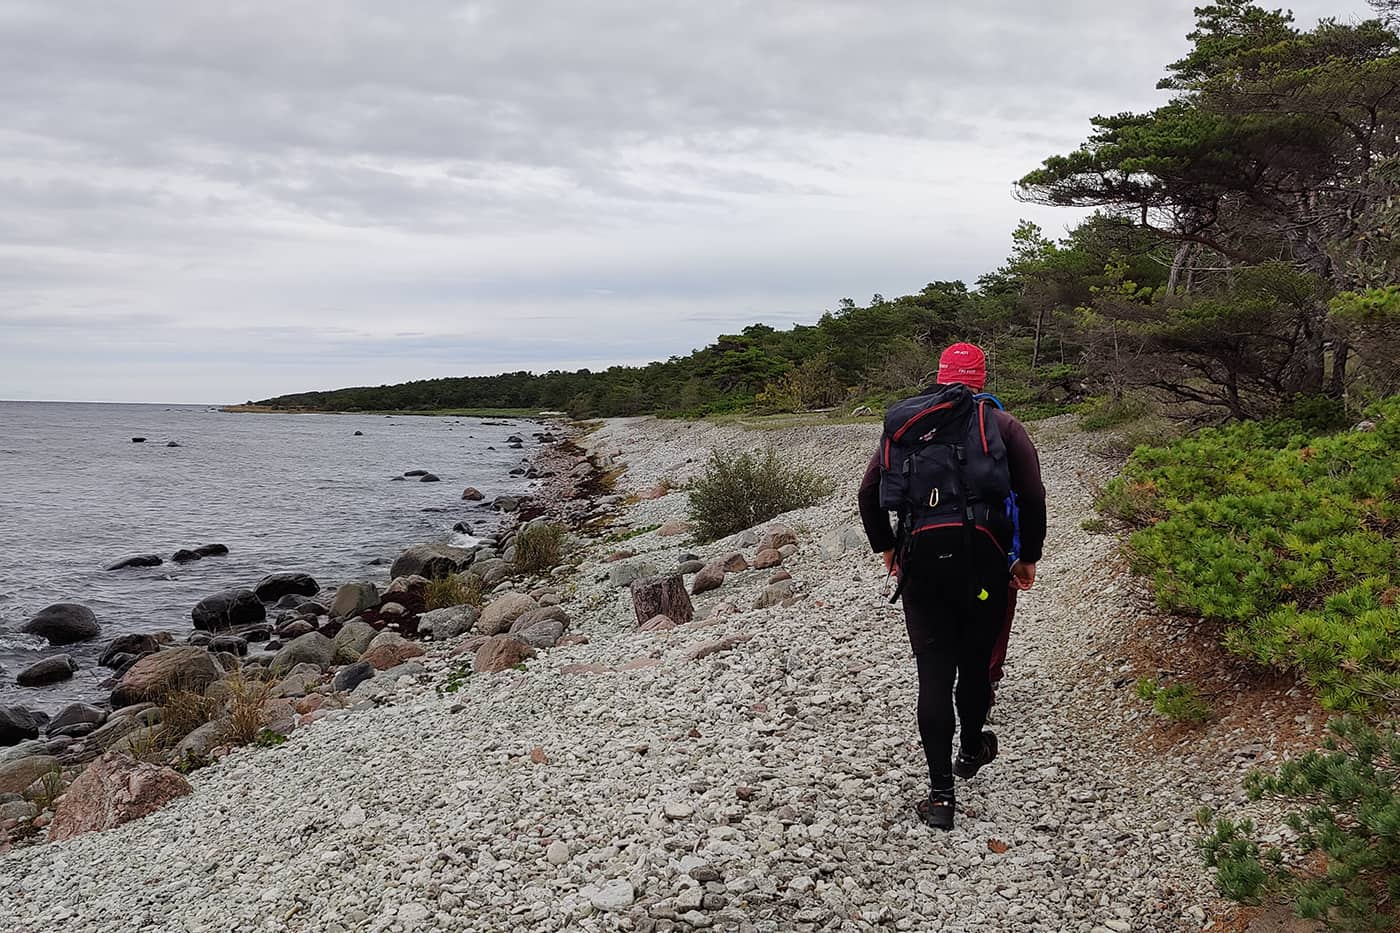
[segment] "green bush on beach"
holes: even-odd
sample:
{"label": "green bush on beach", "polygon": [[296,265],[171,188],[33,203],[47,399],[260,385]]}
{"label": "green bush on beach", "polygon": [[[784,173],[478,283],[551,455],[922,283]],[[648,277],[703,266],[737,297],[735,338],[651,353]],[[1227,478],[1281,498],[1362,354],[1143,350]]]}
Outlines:
{"label": "green bush on beach", "polygon": [[1138,449],[1121,475],[1105,488],[1099,508],[1137,529],[1128,541],[1134,568],[1150,578],[1161,608],[1225,623],[1228,648],[1260,663],[1301,673],[1329,709],[1360,710],[1400,697],[1400,570],[1400,399],[1381,402],[1367,414],[1376,429],[1321,435],[1305,433],[1303,422],[1247,423],[1202,432],[1164,447]]}
{"label": "green bush on beach", "polygon": [[526,573],[544,573],[556,567],[562,561],[566,529],[557,523],[536,521],[523,526],[516,536],[514,564],[517,570]]}
{"label": "green bush on beach", "polygon": [[749,453],[728,455],[718,450],[713,452],[704,472],[694,479],[690,487],[689,512],[700,540],[713,540],[754,526],[784,513],[816,504],[834,491],[832,482],[814,470],[786,465],[773,448],[768,448],[760,455]]}

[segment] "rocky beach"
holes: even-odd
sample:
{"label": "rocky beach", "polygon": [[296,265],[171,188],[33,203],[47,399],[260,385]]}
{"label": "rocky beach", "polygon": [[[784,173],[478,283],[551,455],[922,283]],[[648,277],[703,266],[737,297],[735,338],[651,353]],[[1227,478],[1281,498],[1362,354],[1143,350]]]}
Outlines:
{"label": "rocky beach", "polygon": [[[207,628],[180,645],[148,644],[113,687],[112,712],[93,705],[0,752],[0,928],[7,930],[692,930],[1203,930],[1228,918],[1195,849],[1197,808],[1240,801],[1243,769],[1273,760],[1315,725],[1284,698],[1268,698],[1192,737],[1162,735],[1132,691],[1143,635],[1161,624],[1108,535],[1086,532],[1094,491],[1116,465],[1065,417],[1035,426],[1050,495],[1050,535],[1038,587],[1023,600],[994,719],[1002,757],[959,791],[958,827],[936,835],[913,818],[912,803],[927,790],[913,714],[916,683],[899,610],[888,603],[883,570],[860,534],[853,492],[879,431],[873,424],[811,424],[771,431],[710,423],[620,418],[542,450],[531,467],[547,484],[496,537],[465,548],[430,542],[408,547],[394,563],[387,588],[353,580],[328,593],[291,574],[209,607]],[[691,541],[685,487],[712,451],[768,447],[827,474],[838,486],[832,498],[715,543]],[[287,601],[277,651],[248,653],[232,622],[248,602]],[[520,535],[556,522],[570,530],[562,564],[545,572],[521,572]],[[482,603],[426,610],[434,580],[472,577]],[[207,704],[174,748],[153,748],[184,714],[168,697],[177,688]],[[674,617],[639,612],[635,591],[658,587]],[[253,716],[253,742],[229,742],[230,718]]]}

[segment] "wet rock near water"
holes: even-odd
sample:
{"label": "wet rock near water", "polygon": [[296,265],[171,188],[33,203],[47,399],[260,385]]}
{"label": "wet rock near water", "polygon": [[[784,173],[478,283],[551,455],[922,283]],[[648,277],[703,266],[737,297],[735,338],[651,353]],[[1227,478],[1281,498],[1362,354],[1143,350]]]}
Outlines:
{"label": "wet rock near water", "polygon": [[46,607],[19,630],[24,633],[44,638],[51,645],[68,645],[91,639],[100,634],[101,628],[93,612],[85,606],[71,603],[61,603]]}
{"label": "wet rock near water", "polygon": [[107,565],[103,569],[107,571],[114,571],[131,568],[143,568],[159,566],[164,562],[161,556],[153,554],[127,557]]}
{"label": "wet rock near water", "polygon": [[38,687],[53,684],[70,679],[77,669],[77,664],[70,655],[62,654],[33,663],[17,674],[16,683],[23,687]]}
{"label": "wet rock near water", "polygon": [[170,648],[146,656],[136,661],[122,676],[111,696],[112,707],[119,708],[136,703],[154,701],[175,690],[202,691],[223,674],[208,651],[201,647],[187,646]]}
{"label": "wet rock near water", "polygon": [[118,658],[123,655],[130,657],[138,657],[158,651],[161,642],[154,634],[134,633],[119,636],[111,641],[99,657],[99,665],[106,667],[119,667]]}
{"label": "wet rock near water", "polygon": [[220,631],[261,622],[266,618],[266,609],[256,593],[248,589],[230,589],[212,595],[200,601],[192,610],[192,619],[195,628],[205,631]]}
{"label": "wet rock near water", "polygon": [[39,733],[40,722],[31,711],[18,706],[0,706],[0,747],[12,746],[20,742],[37,738]]}
{"label": "wet rock near water", "polygon": [[470,565],[476,552],[469,548],[461,548],[439,543],[425,543],[411,546],[394,561],[390,573],[390,577],[417,576],[428,578],[442,577],[461,571]]}
{"label": "wet rock near water", "polygon": [[266,575],[253,588],[258,599],[264,602],[273,603],[287,596],[313,596],[320,591],[320,586],[315,579],[306,573],[294,572],[281,572]]}

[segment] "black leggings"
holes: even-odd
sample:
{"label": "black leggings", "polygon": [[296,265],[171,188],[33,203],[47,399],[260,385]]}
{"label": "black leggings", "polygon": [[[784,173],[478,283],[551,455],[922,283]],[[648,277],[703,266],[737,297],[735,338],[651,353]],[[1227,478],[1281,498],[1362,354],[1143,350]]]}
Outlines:
{"label": "black leggings", "polygon": [[975,543],[971,556],[958,547],[941,554],[942,548],[922,546],[908,568],[903,600],[907,628],[916,659],[919,679],[918,723],[933,789],[951,788],[952,741],[955,729],[954,702],[962,725],[961,742],[964,751],[975,756],[982,749],[981,734],[989,708],[990,690],[989,669],[991,654],[1005,618],[1007,606],[1008,574],[1004,557],[989,541]]}

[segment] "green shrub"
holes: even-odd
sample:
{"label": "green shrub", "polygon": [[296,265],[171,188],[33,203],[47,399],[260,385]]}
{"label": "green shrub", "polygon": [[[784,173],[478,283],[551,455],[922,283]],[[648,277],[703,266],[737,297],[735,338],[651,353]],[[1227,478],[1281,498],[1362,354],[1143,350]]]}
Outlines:
{"label": "green shrub", "polygon": [[1145,677],[1138,680],[1135,690],[1139,697],[1151,702],[1156,712],[1174,722],[1197,725],[1207,722],[1214,713],[1212,707],[1203,699],[1194,685],[1180,681],[1164,686],[1153,680]]}
{"label": "green shrub", "polygon": [[558,565],[562,561],[564,543],[567,533],[564,527],[556,523],[536,521],[524,525],[516,535],[514,564],[517,570],[527,573],[544,573]]}
{"label": "green shrub", "polygon": [[[1345,930],[1392,930],[1400,919],[1400,759],[1400,738],[1391,725],[1379,731],[1353,716],[1329,724],[1332,734],[1321,749],[1284,763],[1274,775],[1251,774],[1245,784],[1251,799],[1268,797],[1298,807],[1287,818],[1298,839],[1288,846],[1291,855],[1321,855],[1321,870],[1298,871],[1279,847],[1262,848],[1254,839],[1252,822],[1215,819],[1211,834],[1199,842],[1208,864],[1217,869],[1217,885],[1226,896],[1252,904],[1266,894],[1287,897],[1300,917],[1325,921],[1330,928]],[[1208,824],[1212,814],[1203,810],[1200,820]]]}
{"label": "green shrub", "polygon": [[1136,528],[1127,546],[1134,568],[1149,576],[1161,608],[1204,617],[1227,625],[1226,645],[1234,652],[1264,664],[1303,675],[1329,708],[1363,710],[1380,697],[1400,693],[1400,570],[1400,398],[1392,398],[1369,413],[1378,430],[1314,436],[1252,422],[1200,433],[1166,447],[1138,448],[1121,475],[1108,485],[1099,500],[1099,510]]}
{"label": "green shrub", "polygon": [[424,595],[426,610],[433,610],[466,604],[480,608],[483,601],[483,585],[480,577],[469,572],[451,575],[430,579]]}
{"label": "green shrub", "polygon": [[754,526],[786,512],[816,504],[835,490],[832,482],[814,470],[786,465],[774,449],[768,448],[761,456],[748,453],[728,455],[718,450],[713,452],[704,472],[693,480],[690,489],[689,510],[690,518],[701,540],[713,540]]}

